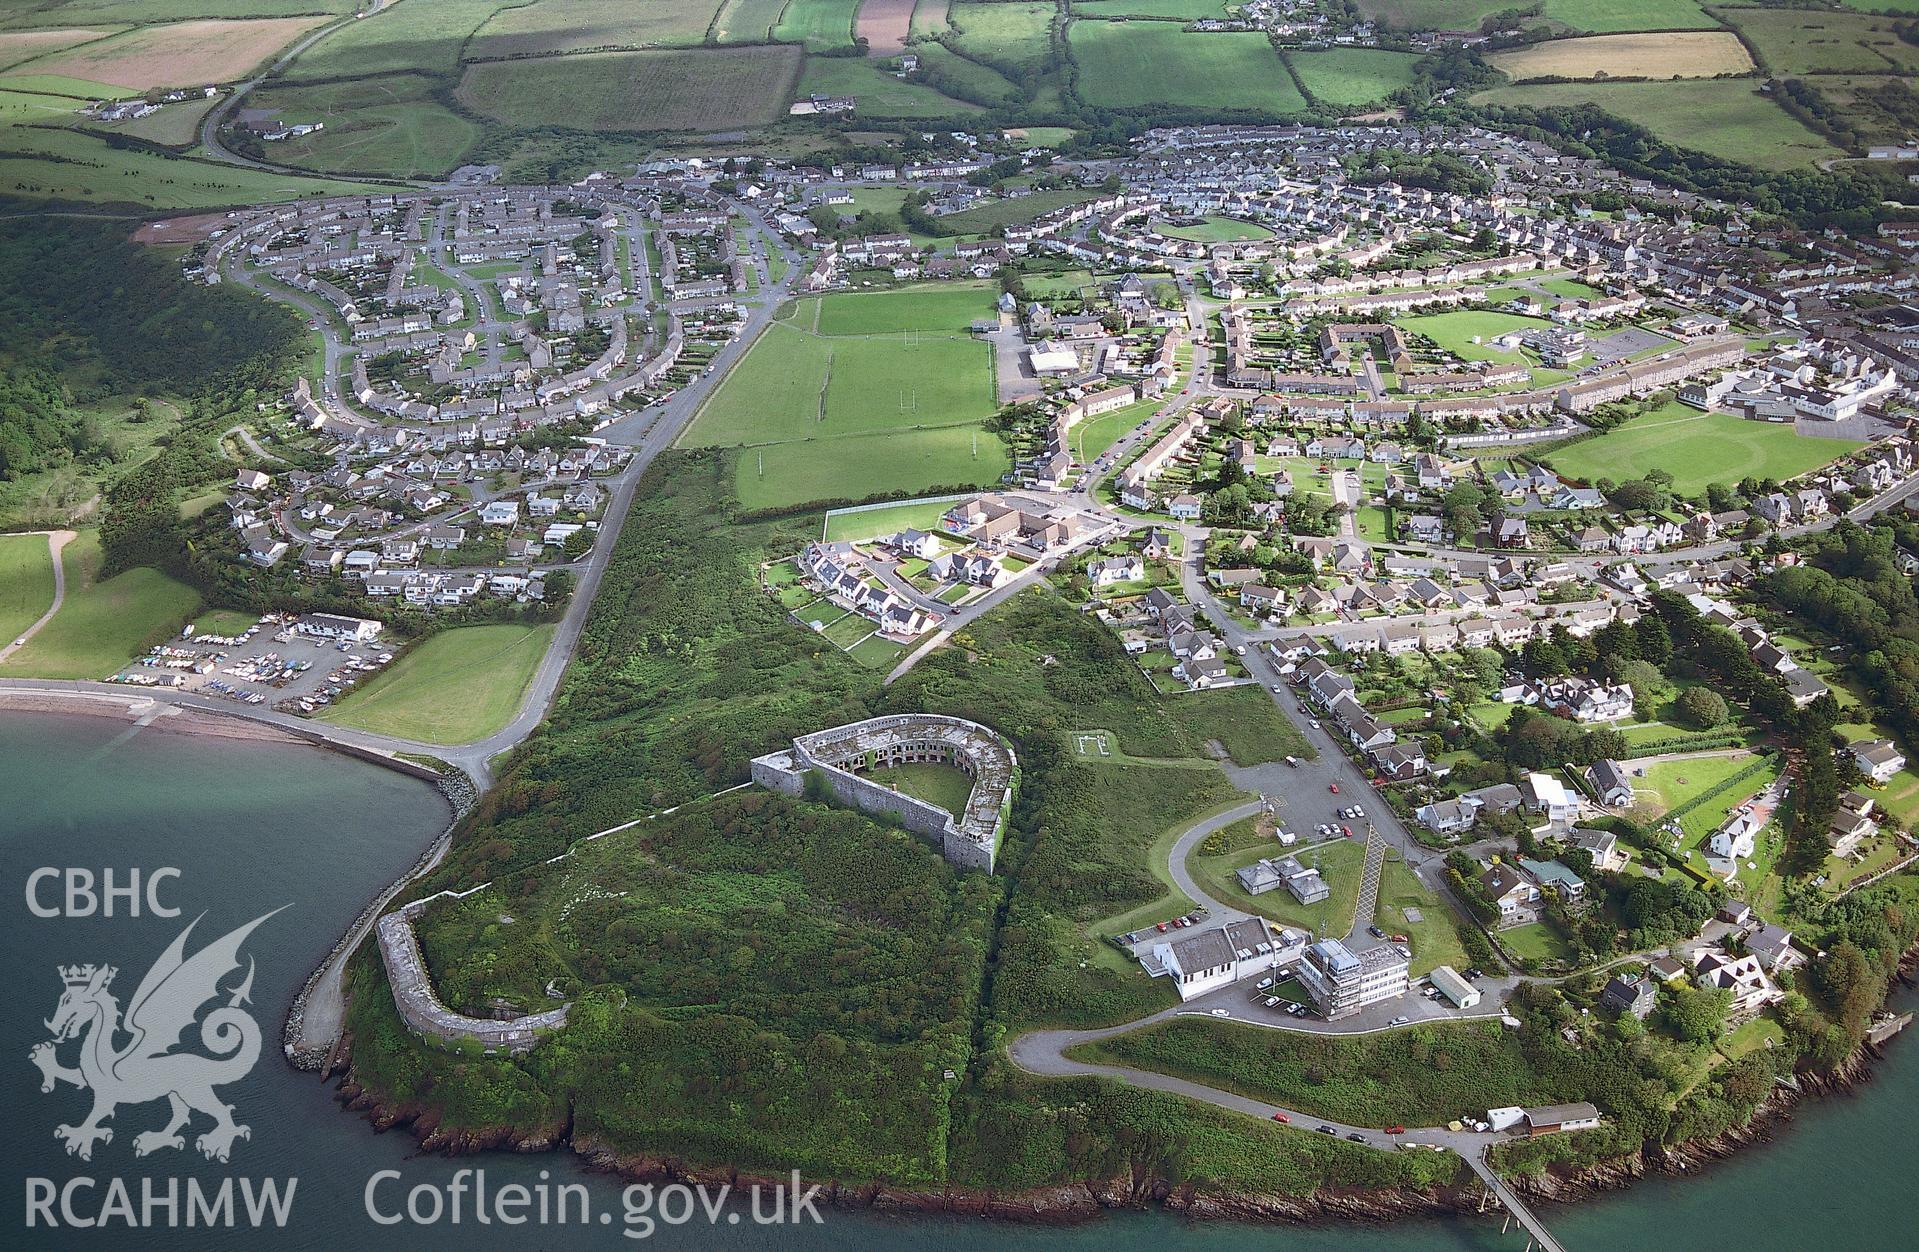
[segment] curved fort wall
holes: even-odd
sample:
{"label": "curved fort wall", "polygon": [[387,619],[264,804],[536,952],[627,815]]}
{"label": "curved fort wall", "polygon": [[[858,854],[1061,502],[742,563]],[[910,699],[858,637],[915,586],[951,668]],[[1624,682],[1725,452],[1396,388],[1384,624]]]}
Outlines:
{"label": "curved fort wall", "polygon": [[503,1051],[516,1054],[531,1050],[542,1032],[564,1026],[570,1005],[566,1004],[541,1013],[500,1020],[471,1017],[450,1011],[435,995],[412,925],[430,901],[421,899],[380,918],[377,924],[378,941],[397,1011],[409,1029],[417,1035],[449,1043],[474,1040],[489,1054]]}
{"label": "curved fort wall", "polygon": [[[791,796],[803,793],[807,773],[814,773],[836,801],[864,812],[894,816],[909,830],[938,844],[947,860],[960,865],[992,872],[1016,777],[1017,759],[1010,745],[984,725],[933,713],[873,718],[796,738],[792,749],[756,758],[751,766],[753,781]],[[964,811],[959,815],[861,776],[863,770],[915,763],[936,763],[958,768],[974,781]]]}

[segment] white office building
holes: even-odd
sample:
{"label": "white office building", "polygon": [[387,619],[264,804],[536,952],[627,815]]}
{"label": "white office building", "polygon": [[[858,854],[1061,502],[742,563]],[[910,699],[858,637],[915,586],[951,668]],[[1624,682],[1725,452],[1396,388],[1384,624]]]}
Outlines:
{"label": "white office building", "polygon": [[1399,997],[1408,990],[1408,960],[1392,947],[1380,946],[1355,954],[1338,939],[1326,939],[1310,944],[1298,966],[1298,975],[1322,1015],[1330,1021],[1352,1016],[1374,1003]]}

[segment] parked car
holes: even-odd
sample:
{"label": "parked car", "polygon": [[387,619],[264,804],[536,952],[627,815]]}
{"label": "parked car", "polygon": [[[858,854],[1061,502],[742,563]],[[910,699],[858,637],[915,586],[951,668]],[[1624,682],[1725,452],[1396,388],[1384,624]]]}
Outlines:
{"label": "parked car", "polygon": [[1335,782],[1329,784],[1329,791],[1333,794],[1339,794],[1339,785]]}
{"label": "parked car", "polygon": [[1220,1018],[1230,1017],[1230,1011],[1223,1008],[1215,1008],[1210,1011],[1212,1016]]}
{"label": "parked car", "polygon": [[1394,1125],[1386,1128],[1384,1132],[1388,1135],[1400,1135],[1405,1133],[1406,1128],[1402,1125]]}
{"label": "parked car", "polygon": [[1385,933],[1378,925],[1368,925],[1368,932],[1371,936],[1377,939],[1381,939],[1385,937]]}
{"label": "parked car", "polygon": [[1282,1123],[1290,1124],[1290,1118],[1285,1112],[1276,1111],[1272,1116],[1272,1120]]}

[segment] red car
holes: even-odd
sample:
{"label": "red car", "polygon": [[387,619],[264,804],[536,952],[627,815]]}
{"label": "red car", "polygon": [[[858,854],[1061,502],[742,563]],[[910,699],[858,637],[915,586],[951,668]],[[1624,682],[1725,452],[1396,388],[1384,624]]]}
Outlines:
{"label": "red car", "polygon": [[1272,1116],[1272,1120],[1282,1123],[1290,1123],[1290,1118],[1285,1112],[1275,1112]]}
{"label": "red car", "polygon": [[1336,782],[1329,784],[1329,791],[1333,794],[1339,794],[1339,786]]}
{"label": "red car", "polygon": [[1344,837],[1350,838],[1354,837],[1353,831],[1349,825],[1342,825],[1341,828]]}
{"label": "red car", "polygon": [[1156,931],[1163,933],[1168,929],[1168,925],[1165,921],[1160,923],[1156,924]]}
{"label": "red car", "polygon": [[1386,1128],[1384,1133],[1391,1135],[1399,1135],[1405,1133],[1405,1127],[1402,1125],[1396,1125]]}

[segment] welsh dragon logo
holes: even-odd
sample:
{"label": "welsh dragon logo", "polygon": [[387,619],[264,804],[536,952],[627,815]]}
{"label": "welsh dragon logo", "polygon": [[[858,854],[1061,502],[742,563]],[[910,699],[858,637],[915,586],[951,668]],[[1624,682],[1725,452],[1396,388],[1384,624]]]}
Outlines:
{"label": "welsh dragon logo", "polygon": [[[259,1025],[240,1005],[249,1003],[255,967],[248,957],[245,979],[224,992],[219,983],[240,966],[240,946],[270,912],[186,956],[187,939],[200,919],[188,924],[148,971],[128,1003],[124,1017],[110,988],[117,971],[113,966],[80,965],[57,968],[65,987],[52,1018],[44,1023],[54,1037],[31,1048],[29,1058],[42,1072],[41,1092],[51,1092],[61,1081],[93,1092],[93,1108],[81,1126],[61,1125],[54,1131],[69,1153],[90,1161],[96,1143],[110,1142],[114,1132],[104,1124],[120,1106],[167,1099],[171,1115],[163,1128],[141,1132],[133,1140],[135,1156],[186,1146],[181,1133],[196,1112],[212,1118],[215,1125],[197,1138],[196,1146],[209,1160],[228,1161],[235,1140],[250,1138],[250,1128],[233,1120],[233,1109],[214,1090],[244,1077],[257,1062],[261,1045]],[[63,1067],[57,1054],[61,1044],[79,1038],[78,1068]],[[200,1045],[211,1055],[175,1050],[197,1019]],[[201,1016],[202,1010],[224,995],[226,1000]]]}

